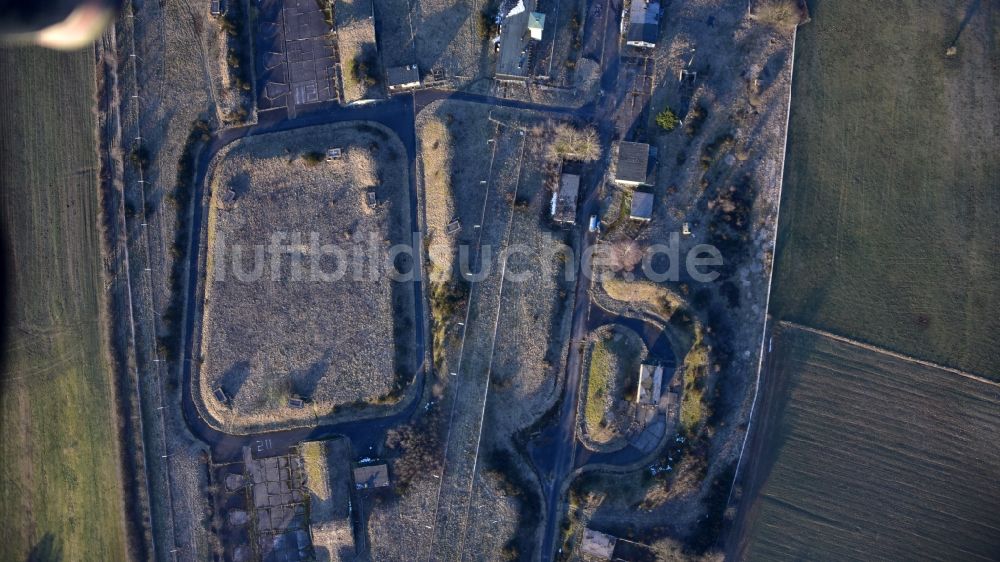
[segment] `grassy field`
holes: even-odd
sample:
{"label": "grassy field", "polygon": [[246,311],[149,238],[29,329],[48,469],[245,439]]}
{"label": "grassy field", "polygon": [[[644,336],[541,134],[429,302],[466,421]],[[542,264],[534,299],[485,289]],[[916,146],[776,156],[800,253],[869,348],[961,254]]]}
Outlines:
{"label": "grassy field", "polygon": [[1000,466],[1000,386],[903,359],[793,327],[785,327],[776,334],[768,372],[772,382],[760,426],[768,438],[761,449],[748,451],[753,466],[750,486],[760,491],[749,512],[746,538],[740,549],[751,560],[806,559],[846,560],[851,559],[993,559],[1000,548],[1000,494],[995,467]]}
{"label": "grassy field", "polygon": [[[1000,162],[996,150],[996,132],[1000,122],[1000,66],[1000,11],[990,2],[909,0],[892,2],[841,3],[821,2],[812,7],[813,21],[799,30],[794,87],[772,309],[778,316],[1000,380],[1000,350],[994,342],[1000,326],[1000,204]],[[957,35],[957,55],[946,58],[945,51]]]}
{"label": "grassy field", "polygon": [[[623,400],[634,401],[634,396],[626,396],[625,390],[638,374],[640,365],[647,353],[641,338],[631,329],[617,326],[609,329],[602,329],[595,335],[596,339],[591,349],[586,381],[586,393],[584,397],[583,422],[588,438],[600,444],[608,443],[622,437],[632,419],[625,416],[627,409],[615,407]],[[613,420],[608,419],[608,412],[614,412]]]}
{"label": "grassy field", "polygon": [[6,282],[0,429],[0,506],[4,524],[0,530],[0,560],[121,560],[127,555],[111,372],[102,335],[97,159],[93,108],[95,87],[93,51],[64,54],[33,50],[0,50],[0,99],[4,100],[0,121],[0,189]]}
{"label": "grassy field", "polygon": [[[217,406],[211,392],[220,385],[231,400],[230,407],[241,425],[329,415],[338,407],[357,402],[396,402],[415,369],[412,284],[394,281],[388,273],[389,245],[410,243],[410,210],[404,148],[389,131],[365,124],[347,123],[255,137],[242,141],[225,155],[212,179],[213,193],[209,221],[209,254],[201,380],[206,403],[216,407],[221,420],[232,414]],[[285,256],[264,258],[276,234],[284,234]],[[294,394],[310,402],[309,407],[297,410],[288,407],[287,398]],[[324,161],[326,147],[341,147],[344,156],[331,162]],[[373,187],[378,203],[371,207],[365,196]]]}

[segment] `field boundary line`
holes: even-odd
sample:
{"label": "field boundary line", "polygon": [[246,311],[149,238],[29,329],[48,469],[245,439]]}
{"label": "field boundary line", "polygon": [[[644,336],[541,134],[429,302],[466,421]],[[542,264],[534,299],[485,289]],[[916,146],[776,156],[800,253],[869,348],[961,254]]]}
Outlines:
{"label": "field boundary line", "polygon": [[[114,132],[108,131],[107,146],[109,153],[100,155],[102,161],[106,156],[112,169],[112,177],[110,181],[120,199],[118,208],[121,230],[121,235],[115,237],[115,249],[122,252],[128,318],[129,336],[126,346],[131,342],[131,349],[127,349],[124,354],[125,371],[134,374],[136,406],[135,416],[138,422],[138,445],[141,450],[142,470],[144,483],[145,497],[144,515],[149,517],[149,523],[142,522],[143,532],[148,529],[150,548],[154,557],[157,556],[156,531],[153,527],[153,513],[150,468],[148,460],[148,451],[142,407],[142,382],[140,378],[135,323],[133,307],[134,294],[131,281],[128,226],[125,210],[125,164],[124,159],[119,163],[115,162],[110,151],[116,148],[121,151],[124,145],[121,111],[123,103],[121,85],[119,81],[117,64],[107,64],[109,76],[104,76],[107,83],[105,87],[109,89],[108,112],[114,115]],[[105,46],[102,50],[112,55],[115,61],[119,59],[118,38],[117,31],[119,23],[113,20],[99,42],[104,42]],[[117,228],[119,220],[115,220]]]}
{"label": "field boundary line", "polygon": [[774,221],[774,235],[771,241],[772,251],[771,261],[769,269],[767,291],[765,299],[764,319],[758,356],[758,364],[755,385],[754,395],[747,421],[747,425],[726,503],[727,509],[730,504],[739,474],[746,446],[753,427],[753,418],[759,397],[763,367],[763,362],[768,334],[768,321],[776,255],[781,203],[783,188],[785,164],[787,156],[788,138],[794,79],[795,49],[797,38],[797,25],[793,30],[789,74],[789,91],[784,134],[784,142],[778,184],[777,202]]}
{"label": "field boundary line", "polygon": [[[162,362],[158,348],[158,331],[156,325],[156,295],[154,286],[148,225],[146,182],[141,164],[137,165],[136,170],[141,201],[140,210],[142,221],[140,225],[138,240],[133,235],[132,242],[144,246],[145,262],[147,274],[145,284],[149,293],[149,304],[152,315],[149,323],[151,339],[150,349],[153,360],[147,371],[157,379],[157,400],[159,404],[157,409],[162,440],[162,467],[165,477],[169,527],[173,545],[169,552],[176,561],[178,549],[177,530],[173,497],[169,447],[163,411],[164,406],[163,399],[164,392]],[[135,24],[137,11],[133,2],[129,1],[122,9],[124,21],[131,20],[131,26],[128,30],[133,95],[134,103],[127,104],[135,109],[135,145],[139,148],[143,147],[142,124],[142,98],[140,94],[140,78],[135,43]],[[126,247],[129,242],[127,219],[122,217],[126,227],[124,232]],[[131,301],[136,298],[130,282],[129,287]],[[123,163],[122,191],[126,188]],[[155,536],[156,530],[153,526],[151,505],[151,531]],[[134,351],[138,364],[138,347]],[[143,415],[140,402],[140,416]],[[137,386],[142,385],[141,381],[137,381]]]}
{"label": "field boundary line", "polygon": [[783,327],[801,331],[831,339],[870,351],[923,366],[940,370],[981,383],[1000,388],[1000,383],[975,374],[952,367],[950,367],[904,354],[820,329],[799,324],[789,321],[779,321],[778,324]]}

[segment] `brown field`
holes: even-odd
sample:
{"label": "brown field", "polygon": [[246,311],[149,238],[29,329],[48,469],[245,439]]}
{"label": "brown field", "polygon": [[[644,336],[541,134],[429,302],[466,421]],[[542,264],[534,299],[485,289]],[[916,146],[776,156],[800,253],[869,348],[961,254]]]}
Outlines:
{"label": "brown field", "polygon": [[6,307],[3,325],[3,364],[0,373],[0,468],[0,560],[124,560],[131,554],[127,552],[118,425],[107,335],[100,240],[98,163],[95,115],[95,60],[93,48],[65,54],[37,48],[0,49],[0,100],[0,221],[2,225]]}
{"label": "brown field", "polygon": [[[243,425],[330,415],[337,407],[358,402],[394,402],[413,369],[413,286],[392,280],[387,274],[389,244],[410,243],[410,211],[404,149],[398,139],[380,127],[363,124],[340,124],[291,133],[279,133],[242,140],[222,157],[212,179],[213,192],[209,221],[209,256],[200,381],[204,399],[220,419]],[[309,153],[339,146],[345,152],[340,161],[309,163]],[[278,260],[262,258],[275,233],[281,233],[288,252]],[[219,408],[211,391],[220,385],[231,400],[231,408]],[[287,399],[294,394],[310,403],[302,411],[288,408]],[[373,208],[366,201],[366,191],[374,186],[379,203]],[[319,244],[341,249],[341,256],[321,248]],[[342,271],[340,279],[322,277]],[[364,262],[353,261],[360,251]]]}
{"label": "brown field", "polygon": [[743,506],[744,533],[739,542],[739,556],[757,560],[800,559],[994,559],[1000,547],[1000,486],[997,470],[1000,460],[1000,387],[995,383],[863,347],[791,325],[780,325],[774,337],[774,346],[764,375],[769,389],[761,404],[757,441],[747,448],[747,481],[744,496],[753,498],[752,504]]}

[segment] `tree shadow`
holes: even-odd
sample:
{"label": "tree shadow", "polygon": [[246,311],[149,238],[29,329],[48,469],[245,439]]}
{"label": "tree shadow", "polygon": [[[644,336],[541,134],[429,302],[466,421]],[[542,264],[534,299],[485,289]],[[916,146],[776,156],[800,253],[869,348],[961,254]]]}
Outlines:
{"label": "tree shadow", "polygon": [[29,562],[50,562],[59,561],[63,559],[61,542],[51,533],[46,533],[35,545],[28,554],[26,560]]}
{"label": "tree shadow", "polygon": [[974,0],[970,5],[965,14],[961,22],[954,38],[951,44],[952,46],[956,45],[961,35],[967,26],[972,17],[978,12],[981,4],[981,0]]}
{"label": "tree shadow", "polygon": [[326,350],[321,358],[304,369],[294,370],[289,373],[289,379],[292,393],[303,399],[307,400],[312,397],[319,382],[327,373],[330,369],[332,357],[332,350]]}
{"label": "tree shadow", "polygon": [[237,361],[225,371],[220,379],[220,385],[227,396],[231,398],[237,395],[251,373],[250,364],[246,361]]}

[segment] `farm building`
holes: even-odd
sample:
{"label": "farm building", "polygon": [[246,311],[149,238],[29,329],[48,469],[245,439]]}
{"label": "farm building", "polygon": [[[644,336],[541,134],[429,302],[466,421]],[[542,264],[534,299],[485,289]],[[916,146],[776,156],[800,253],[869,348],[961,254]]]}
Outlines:
{"label": "farm building", "polygon": [[585,528],[581,547],[582,553],[595,557],[607,560],[611,560],[617,539],[616,537],[589,528]]}
{"label": "farm building", "polygon": [[[626,45],[643,48],[655,48],[658,33],[660,14],[660,6],[658,2],[649,0],[631,0],[629,10],[628,27],[626,32]],[[625,21],[623,17],[623,27]]]}
{"label": "farm building", "polygon": [[620,185],[635,186],[646,184],[648,179],[648,171],[650,163],[650,146],[644,143],[626,142],[619,142],[614,181]]}
{"label": "farm building", "polygon": [[630,218],[634,220],[645,221],[650,221],[652,217],[654,198],[653,193],[637,192],[633,193],[630,212]]}
{"label": "farm building", "polygon": [[559,223],[571,225],[575,224],[580,178],[580,176],[573,174],[561,174],[559,190],[553,196],[551,209],[551,213],[553,220]]}
{"label": "farm building", "polygon": [[663,367],[647,364],[643,364],[640,368],[636,402],[642,405],[656,405],[659,400],[662,388]]}
{"label": "farm building", "polygon": [[386,487],[390,485],[387,467],[384,463],[379,465],[363,466],[354,469],[354,475],[355,487],[360,490],[366,489]]}
{"label": "farm building", "polygon": [[531,12],[529,15],[527,27],[529,31],[531,38],[541,42],[544,29],[545,19],[545,14],[535,12]]}
{"label": "farm building", "polygon": [[387,69],[387,84],[390,91],[397,91],[405,89],[419,87],[421,83],[418,66],[416,64],[403,66],[391,67]]}

